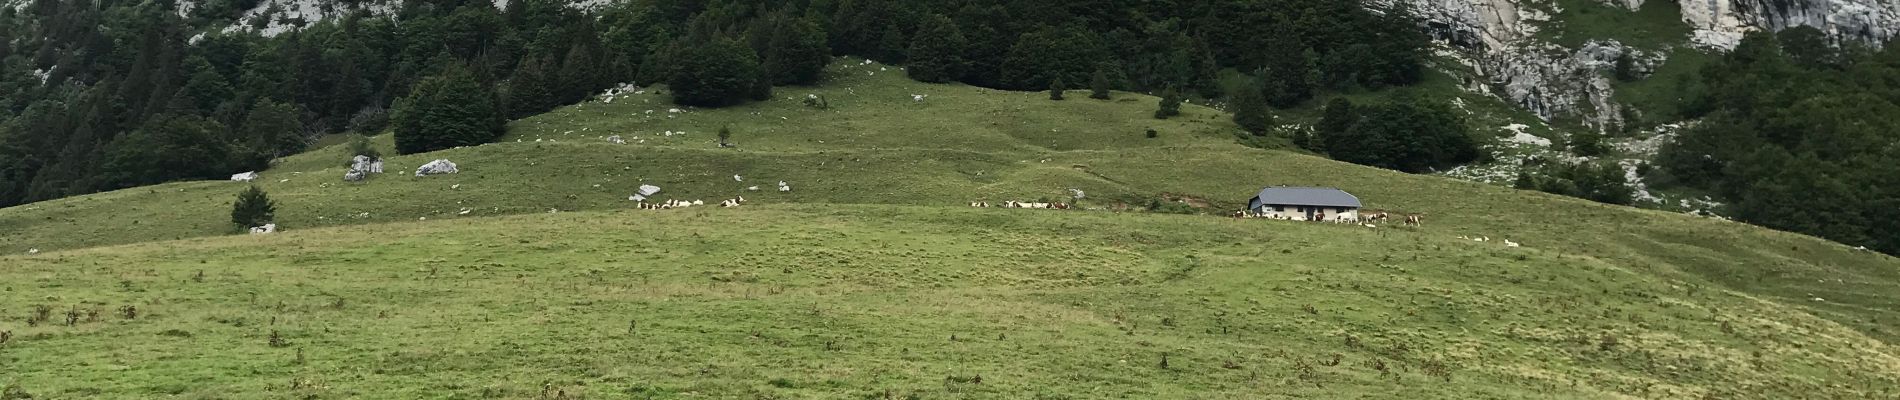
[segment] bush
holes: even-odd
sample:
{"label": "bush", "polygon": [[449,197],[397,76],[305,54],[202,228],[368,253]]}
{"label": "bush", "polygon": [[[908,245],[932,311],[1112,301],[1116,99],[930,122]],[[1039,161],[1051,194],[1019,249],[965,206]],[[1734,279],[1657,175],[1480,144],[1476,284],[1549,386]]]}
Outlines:
{"label": "bush", "polygon": [[1153,139],[1158,138],[1158,131],[1154,129],[1146,129],[1146,138]]}
{"label": "bush", "polygon": [[241,229],[246,229],[273,223],[274,219],[275,204],[262,189],[257,186],[253,185],[246,190],[240,193],[235,203],[231,214],[232,222]]}
{"label": "bush", "polygon": [[365,156],[374,159],[378,159],[383,156],[374,146],[369,137],[360,135],[354,135],[347,145],[348,156],[352,159],[357,156]]}
{"label": "bush", "polygon": [[1056,78],[1052,82],[1049,89],[1050,99],[1056,101],[1064,100],[1064,92],[1066,91],[1066,87],[1064,83],[1060,78]]}

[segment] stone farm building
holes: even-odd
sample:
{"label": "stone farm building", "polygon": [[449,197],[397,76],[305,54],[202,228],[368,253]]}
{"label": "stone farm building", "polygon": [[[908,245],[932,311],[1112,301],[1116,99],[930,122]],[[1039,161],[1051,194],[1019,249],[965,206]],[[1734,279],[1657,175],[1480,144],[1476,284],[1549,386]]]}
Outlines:
{"label": "stone farm building", "polygon": [[1361,203],[1357,197],[1340,189],[1333,188],[1276,186],[1262,189],[1256,196],[1249,200],[1248,212],[1260,217],[1305,221],[1331,221],[1338,222],[1358,220]]}

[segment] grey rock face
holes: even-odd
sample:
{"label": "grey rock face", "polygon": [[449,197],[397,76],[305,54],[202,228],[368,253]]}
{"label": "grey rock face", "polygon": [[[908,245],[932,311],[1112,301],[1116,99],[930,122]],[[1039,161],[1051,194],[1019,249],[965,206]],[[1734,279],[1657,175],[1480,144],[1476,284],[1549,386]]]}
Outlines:
{"label": "grey rock face", "polygon": [[420,177],[429,175],[446,174],[452,174],[460,172],[456,164],[446,159],[438,159],[419,167],[416,171],[415,176]]}
{"label": "grey rock face", "polygon": [[[1572,118],[1602,131],[1621,127],[1626,111],[1614,102],[1611,82],[1619,57],[1629,57],[1630,73],[1643,76],[1667,60],[1653,50],[1634,49],[1616,41],[1592,41],[1573,49],[1537,40],[1537,33],[1551,24],[1564,23],[1552,20],[1556,5],[1549,1],[1525,0],[1373,0],[1374,6],[1406,5],[1423,20],[1427,30],[1487,81],[1489,91],[1545,119]],[[1880,42],[1900,34],[1900,1],[1884,0],[1597,0],[1607,5],[1635,10],[1649,1],[1676,1],[1680,7],[1682,21],[1695,31],[1686,41],[1698,47],[1719,50],[1732,49],[1744,34],[1754,31],[1776,31],[1798,26],[1812,26],[1838,39]]]}

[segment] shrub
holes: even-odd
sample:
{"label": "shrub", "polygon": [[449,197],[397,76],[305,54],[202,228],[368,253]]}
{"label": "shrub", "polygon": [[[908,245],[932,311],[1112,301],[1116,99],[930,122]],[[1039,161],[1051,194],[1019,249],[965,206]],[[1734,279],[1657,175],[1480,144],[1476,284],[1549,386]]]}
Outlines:
{"label": "shrub", "polygon": [[379,150],[376,150],[369,137],[361,135],[355,135],[348,143],[347,148],[349,157],[353,158],[356,156],[366,156],[372,159],[378,159],[382,156]]}
{"label": "shrub", "polygon": [[1146,130],[1146,138],[1153,139],[1158,138],[1158,131],[1152,128]]}
{"label": "shrub", "polygon": [[1064,92],[1066,91],[1066,87],[1061,78],[1055,78],[1052,82],[1049,89],[1050,99],[1056,101],[1064,100]]}
{"label": "shrub", "polygon": [[232,222],[242,229],[261,226],[274,222],[275,204],[262,189],[254,185],[238,195],[231,214]]}

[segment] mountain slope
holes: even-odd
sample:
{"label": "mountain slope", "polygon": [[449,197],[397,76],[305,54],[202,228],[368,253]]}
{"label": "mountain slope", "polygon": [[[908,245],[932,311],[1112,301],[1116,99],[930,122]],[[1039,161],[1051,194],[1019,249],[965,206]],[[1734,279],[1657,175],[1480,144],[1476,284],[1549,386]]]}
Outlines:
{"label": "mountain slope", "polygon": [[[226,232],[229,202],[244,183],[181,182],[0,209],[0,282],[0,331],[11,331],[0,360],[19,371],[0,384],[53,397],[514,397],[856,397],[1091,398],[1304,397],[1877,398],[1893,396],[1900,380],[1893,321],[1900,320],[1900,261],[1809,237],[1714,219],[1612,206],[1431,176],[1415,176],[1236,144],[1226,114],[1191,105],[1181,119],[1152,120],[1153,97],[1118,92],[1116,100],[1048,101],[1045,95],[908,82],[895,67],[855,61],[835,69],[827,86],[780,92],[780,99],[728,109],[671,111],[660,90],[617,96],[518,121],[501,143],[390,158],[390,173],[356,184],[342,182],[341,147],[286,158],[258,180],[279,202],[280,235],[208,237]],[[1361,227],[1117,211],[1167,197],[1210,202],[1212,214],[1238,207],[1260,187],[1275,184],[1339,186],[1356,194],[1372,208],[1424,215],[1424,227]],[[636,211],[626,197],[642,183],[663,186],[659,199],[721,199],[744,194],[752,206]],[[1064,197],[1083,189],[1085,211],[970,209],[967,201]],[[439,157],[462,164],[461,174],[415,179],[403,171]],[[715,147],[718,128],[730,126],[737,149]],[[802,106],[804,93],[823,95],[831,109]],[[27,324],[43,305],[50,321]]]}

